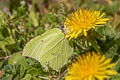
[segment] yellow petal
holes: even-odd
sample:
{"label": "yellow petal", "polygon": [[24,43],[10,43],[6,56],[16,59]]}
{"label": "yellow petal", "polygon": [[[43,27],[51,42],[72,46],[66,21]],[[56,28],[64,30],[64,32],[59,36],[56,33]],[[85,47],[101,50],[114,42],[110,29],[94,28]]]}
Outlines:
{"label": "yellow petal", "polygon": [[88,36],[87,35],[86,29],[83,29],[84,36]]}

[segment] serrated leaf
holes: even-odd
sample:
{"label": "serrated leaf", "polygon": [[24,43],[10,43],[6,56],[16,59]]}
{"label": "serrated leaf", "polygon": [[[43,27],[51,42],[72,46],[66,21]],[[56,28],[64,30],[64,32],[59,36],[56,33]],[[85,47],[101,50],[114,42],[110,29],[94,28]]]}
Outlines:
{"label": "serrated leaf", "polygon": [[23,56],[27,56],[33,58],[37,60],[41,63],[42,66],[46,66],[46,64],[47,62],[49,66],[55,70],[57,70],[64,66],[68,61],[68,59],[71,55],[73,50],[72,49],[69,45],[69,44],[68,40],[64,39],[64,35],[60,29],[55,28],[50,30],[49,30],[40,36],[37,37],[33,39],[29,42],[28,42],[23,51]]}

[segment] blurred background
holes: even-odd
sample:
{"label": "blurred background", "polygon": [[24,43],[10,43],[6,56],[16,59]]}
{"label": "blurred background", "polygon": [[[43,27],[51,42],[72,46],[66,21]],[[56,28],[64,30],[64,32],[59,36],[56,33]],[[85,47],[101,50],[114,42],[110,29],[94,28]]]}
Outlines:
{"label": "blurred background", "polygon": [[[120,8],[120,0],[0,0],[0,7],[3,12],[8,13],[9,13],[9,15],[15,14],[13,13],[17,10],[19,14],[19,16],[27,14],[29,14],[29,16],[27,16],[33,20],[33,24],[32,22],[31,25],[36,26],[40,25],[45,26],[45,25],[48,26],[48,25],[55,26],[64,22],[64,16],[66,16],[73,11],[79,8],[85,8],[90,9],[90,8],[95,10],[99,10],[106,13],[111,19],[112,16],[111,22],[114,22],[112,23],[111,23],[114,28],[119,22]],[[27,21],[27,24],[30,25],[28,22],[30,21]],[[47,17],[48,16],[50,17]],[[63,21],[60,21],[61,20]]]}

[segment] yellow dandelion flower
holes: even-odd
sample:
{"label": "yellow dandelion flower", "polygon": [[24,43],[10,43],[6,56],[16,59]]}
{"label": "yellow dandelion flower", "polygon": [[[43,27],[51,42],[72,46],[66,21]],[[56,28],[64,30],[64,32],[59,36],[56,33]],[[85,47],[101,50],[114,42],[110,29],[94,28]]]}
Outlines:
{"label": "yellow dandelion flower", "polygon": [[66,37],[67,38],[71,39],[72,38],[77,38],[79,34],[83,33],[85,37],[86,35],[87,37],[87,31],[89,31],[89,30],[98,26],[100,26],[106,23],[106,21],[110,20],[108,18],[104,18],[102,17],[106,14],[104,13],[101,14],[100,11],[86,10],[84,10],[80,8],[81,9],[79,9],[75,12],[71,14],[67,19],[66,17],[66,21],[64,23],[66,27],[68,30]]}
{"label": "yellow dandelion flower", "polygon": [[116,75],[117,73],[117,72],[111,69],[115,64],[113,63],[111,63],[111,59],[107,59],[106,60],[105,55],[101,55],[98,53],[92,52],[88,52],[82,56],[79,56],[77,60],[78,61],[76,61],[73,63],[72,64],[69,68],[68,71],[68,76],[65,77],[65,80],[97,80],[95,79],[100,80],[102,80],[110,78],[110,75]]}

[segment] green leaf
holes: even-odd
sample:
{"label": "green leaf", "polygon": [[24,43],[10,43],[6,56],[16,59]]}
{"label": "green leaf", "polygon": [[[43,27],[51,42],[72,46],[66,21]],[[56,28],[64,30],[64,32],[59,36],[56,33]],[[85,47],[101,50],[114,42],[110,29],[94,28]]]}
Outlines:
{"label": "green leaf", "polygon": [[93,48],[98,52],[102,53],[100,49],[98,43],[97,45],[96,37],[97,39],[96,35],[97,36],[101,37],[95,32],[97,31],[93,31],[89,34],[88,39],[88,41],[92,44]]}
{"label": "green leaf", "polygon": [[40,36],[37,37],[33,39],[29,42],[28,42],[23,51],[23,56],[27,56],[33,58],[37,60],[41,63],[41,65],[45,67],[48,62],[48,65],[55,70],[57,70],[62,67],[68,62],[68,58],[71,56],[73,51],[69,44],[68,40],[64,39],[64,35],[60,29],[55,28],[50,30],[49,30]]}
{"label": "green leaf", "polygon": [[120,28],[119,25],[120,27],[120,22],[116,25],[115,30],[117,32],[119,32]]}
{"label": "green leaf", "polygon": [[111,80],[120,80],[120,74],[113,76]]}
{"label": "green leaf", "polygon": [[120,57],[116,62],[116,65],[112,68],[117,71],[120,69]]}
{"label": "green leaf", "polygon": [[0,69],[3,65],[3,62],[0,62]]}
{"label": "green leaf", "polygon": [[28,64],[25,58],[26,57],[21,56],[21,54],[19,53],[14,53],[9,59],[8,64],[12,64],[12,65],[16,64],[20,64],[24,66],[26,69],[28,66]]}
{"label": "green leaf", "polygon": [[21,65],[20,68],[20,78],[22,78],[23,77],[25,73],[25,69],[24,66]]}
{"label": "green leaf", "polygon": [[35,80],[43,80],[34,76],[32,76],[32,79]]}
{"label": "green leaf", "polygon": [[101,36],[108,36],[109,38],[113,38],[115,36],[115,32],[113,28],[108,26],[108,25],[103,26],[105,27],[97,27],[96,30]]}
{"label": "green leaf", "polygon": [[[6,46],[14,44],[15,42],[12,38],[8,37],[1,39],[0,40],[0,47],[4,52],[9,53],[9,51],[6,47]],[[13,48],[12,45],[11,48]]]}
{"label": "green leaf", "polygon": [[26,77],[25,75],[24,80],[31,80],[32,76],[30,74],[26,74]]}
{"label": "green leaf", "polygon": [[38,26],[40,24],[38,22],[36,13],[32,10],[31,9],[29,16],[32,21],[32,22],[34,26]]}
{"label": "green leaf", "polygon": [[114,45],[108,50],[106,55],[108,59],[109,58],[112,58],[113,59],[115,55],[118,55],[116,53],[118,49],[118,46],[116,44]]}
{"label": "green leaf", "polygon": [[89,37],[89,41],[90,41],[94,49],[98,52],[102,53],[100,49],[98,44],[97,43],[95,39]]}
{"label": "green leaf", "polygon": [[32,75],[35,76],[39,75],[40,72],[39,69],[33,67],[27,71],[27,73]]}
{"label": "green leaf", "polygon": [[12,77],[14,76],[7,74],[6,73],[5,77],[4,77],[0,80],[12,80]]}

